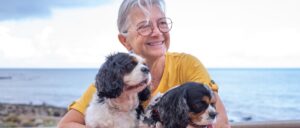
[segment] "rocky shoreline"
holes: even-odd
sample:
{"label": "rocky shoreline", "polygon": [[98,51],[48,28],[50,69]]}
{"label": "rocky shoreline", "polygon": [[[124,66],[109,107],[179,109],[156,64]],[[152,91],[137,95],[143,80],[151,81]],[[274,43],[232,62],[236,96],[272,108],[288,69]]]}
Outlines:
{"label": "rocky shoreline", "polygon": [[58,122],[67,111],[67,109],[66,108],[56,107],[51,105],[43,104],[38,105],[30,104],[16,104],[4,103],[0,103],[0,127],[54,127],[56,126]]}

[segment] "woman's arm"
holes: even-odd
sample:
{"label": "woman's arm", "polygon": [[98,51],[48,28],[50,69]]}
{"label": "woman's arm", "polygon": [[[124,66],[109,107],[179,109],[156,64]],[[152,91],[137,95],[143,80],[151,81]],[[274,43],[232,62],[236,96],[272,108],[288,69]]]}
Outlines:
{"label": "woman's arm", "polygon": [[61,120],[58,124],[58,128],[86,128],[84,119],[84,115],[80,112],[74,109],[72,109],[68,111]]}
{"label": "woman's arm", "polygon": [[214,95],[216,99],[216,104],[215,102],[216,108],[216,110],[218,113],[216,120],[216,123],[214,124],[214,128],[230,128],[230,126],[228,120],[228,119],[225,108],[222,102],[220,97],[219,96],[217,92],[214,92]]}
{"label": "woman's arm", "polygon": [[207,70],[201,62],[195,57],[191,55],[187,54],[181,54],[182,59],[180,59],[174,64],[178,64],[181,66],[182,74],[177,76],[182,76],[182,78],[183,82],[192,81],[201,83],[205,84],[211,88],[214,92],[216,103],[215,103],[218,114],[216,119],[216,123],[214,124],[214,128],[230,128],[230,127],[226,112],[225,107],[223,104],[221,99],[217,92],[218,91],[218,87],[216,83],[211,79],[209,74]]}
{"label": "woman's arm", "polygon": [[86,128],[85,124],[84,115],[86,109],[89,103],[92,98],[92,97],[96,91],[96,87],[95,87],[94,83],[92,83],[82,96],[77,100],[70,105],[68,109],[70,110],[64,115],[64,116],[61,120],[58,125],[59,128]]}

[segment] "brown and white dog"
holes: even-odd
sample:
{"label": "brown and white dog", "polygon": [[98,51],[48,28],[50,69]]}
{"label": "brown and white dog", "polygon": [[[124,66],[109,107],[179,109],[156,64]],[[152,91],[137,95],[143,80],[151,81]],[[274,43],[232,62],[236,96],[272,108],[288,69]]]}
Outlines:
{"label": "brown and white dog", "polygon": [[141,119],[140,115],[143,111],[141,106],[141,102],[147,100],[150,95],[150,91],[148,86],[150,85],[151,77],[148,67],[145,65],[144,61],[141,57],[134,54],[122,53],[118,53],[108,56],[106,61],[101,67],[96,77],[95,84],[97,91],[92,100],[89,106],[86,111],[85,120],[87,127],[94,128],[134,128],[138,127]]}
{"label": "brown and white dog", "polygon": [[188,82],[181,85],[171,89],[164,94],[160,96],[155,97],[155,99],[151,101],[149,105],[146,110],[146,116],[144,121],[149,127],[168,128],[208,128],[212,127],[212,124],[217,114],[216,110],[214,106],[213,95],[212,91],[206,86],[200,83]]}

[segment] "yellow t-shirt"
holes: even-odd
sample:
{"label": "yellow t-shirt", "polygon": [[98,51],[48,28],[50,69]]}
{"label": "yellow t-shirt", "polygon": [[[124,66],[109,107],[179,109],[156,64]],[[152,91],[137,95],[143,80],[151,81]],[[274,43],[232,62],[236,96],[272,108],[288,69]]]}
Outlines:
{"label": "yellow t-shirt", "polygon": [[[199,82],[204,84],[208,86],[214,91],[218,91],[218,87],[211,79],[207,71],[200,61],[195,57],[191,55],[183,53],[174,53],[168,52],[167,54],[166,52],[166,57],[165,66],[162,78],[159,85],[156,90],[152,92],[152,96],[156,95],[158,92],[163,93],[164,93],[171,88],[175,86],[180,85],[186,82]],[[96,91],[94,84],[91,84],[85,93],[77,100],[72,103],[69,107],[69,109],[74,109],[84,114],[87,107],[93,95]]]}

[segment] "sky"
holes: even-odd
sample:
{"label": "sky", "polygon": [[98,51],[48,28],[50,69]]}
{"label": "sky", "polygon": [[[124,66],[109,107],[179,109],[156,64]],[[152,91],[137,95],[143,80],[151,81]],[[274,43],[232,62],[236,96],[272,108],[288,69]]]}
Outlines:
{"label": "sky", "polygon": [[[182,52],[191,54],[195,56],[208,68],[300,68],[300,0],[213,0],[166,0],[166,9],[167,17],[171,18],[173,22],[173,26],[171,32],[171,45],[169,51],[174,52]],[[0,68],[98,68],[104,61],[106,56],[115,52],[126,52],[126,50],[119,42],[117,37],[118,33],[116,23],[118,9],[122,0],[30,0],[0,0]]]}

